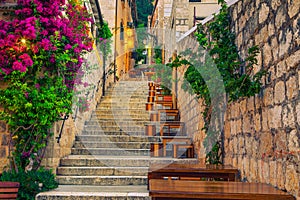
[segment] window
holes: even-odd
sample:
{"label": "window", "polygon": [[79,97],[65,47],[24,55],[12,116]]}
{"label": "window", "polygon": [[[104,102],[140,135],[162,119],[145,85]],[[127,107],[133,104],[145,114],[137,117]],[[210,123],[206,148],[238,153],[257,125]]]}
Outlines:
{"label": "window", "polygon": [[124,29],[123,22],[121,22],[120,25],[120,40],[124,40]]}

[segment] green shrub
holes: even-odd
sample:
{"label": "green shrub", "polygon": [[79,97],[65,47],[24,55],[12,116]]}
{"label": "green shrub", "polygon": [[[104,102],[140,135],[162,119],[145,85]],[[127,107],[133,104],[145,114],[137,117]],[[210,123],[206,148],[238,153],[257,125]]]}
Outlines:
{"label": "green shrub", "polygon": [[26,172],[24,171],[19,171],[18,173],[14,171],[5,171],[0,178],[0,181],[8,181],[19,182],[20,186],[17,199],[24,200],[33,200],[38,193],[51,190],[57,188],[58,184],[56,180],[55,181],[55,176],[52,172],[51,170],[43,169],[45,168],[41,168],[36,171],[30,171]]}

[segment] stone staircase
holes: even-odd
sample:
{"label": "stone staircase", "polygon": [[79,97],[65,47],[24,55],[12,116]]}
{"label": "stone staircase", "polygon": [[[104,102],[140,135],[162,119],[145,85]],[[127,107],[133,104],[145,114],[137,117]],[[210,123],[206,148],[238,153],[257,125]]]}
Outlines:
{"label": "stone staircase", "polygon": [[36,200],[85,200],[89,199],[100,200],[106,199],[115,200],[150,200],[149,194],[147,188],[147,173],[150,162],[174,162],[173,158],[150,158],[150,142],[159,141],[159,137],[155,136],[150,137],[145,135],[145,125],[149,120],[149,113],[145,109],[145,104],[148,94],[148,86],[146,81],[121,81],[109,90],[103,98],[89,121],[86,122],[84,129],[81,134],[77,136],[71,154],[67,157],[61,159],[60,165],[57,170],[57,179],[60,187],[55,190],[38,194]]}
{"label": "stone staircase", "polygon": [[49,192],[41,193],[35,198],[39,200],[53,199],[80,199],[84,200],[89,199],[133,199],[137,200],[142,199],[150,199],[147,189],[147,172],[150,160],[149,154],[150,148],[149,142],[158,140],[158,138],[145,136],[145,130],[144,125],[149,121],[149,114],[145,109],[145,103],[147,99],[147,82],[143,81],[120,81],[117,85],[109,90],[103,98],[89,121],[85,125],[84,131],[77,137],[71,153],[68,157],[61,159],[61,163],[57,170],[57,179],[60,185],[58,189]]}

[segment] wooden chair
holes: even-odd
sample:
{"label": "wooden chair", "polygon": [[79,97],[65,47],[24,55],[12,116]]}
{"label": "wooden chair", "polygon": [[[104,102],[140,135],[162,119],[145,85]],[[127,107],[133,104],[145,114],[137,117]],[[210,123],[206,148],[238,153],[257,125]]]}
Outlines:
{"label": "wooden chair", "polygon": [[0,199],[16,199],[18,195],[18,192],[20,185],[18,182],[0,182]]}

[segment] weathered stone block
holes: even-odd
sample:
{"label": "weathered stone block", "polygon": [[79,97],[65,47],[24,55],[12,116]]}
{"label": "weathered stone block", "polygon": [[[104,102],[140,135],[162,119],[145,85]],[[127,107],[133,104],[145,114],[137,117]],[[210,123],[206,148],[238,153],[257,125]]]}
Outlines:
{"label": "weathered stone block", "polygon": [[289,29],[285,29],[287,30],[281,30],[279,36],[279,57],[281,57],[285,55],[286,54],[288,54],[289,49],[292,45],[293,38],[293,34],[291,30]]}
{"label": "weathered stone block", "polygon": [[259,152],[259,157],[263,157],[262,158],[273,154],[273,137],[271,133],[269,132],[263,132],[260,137]]}
{"label": "weathered stone block", "polygon": [[300,10],[300,1],[296,0],[288,0],[288,13],[290,18],[293,18],[295,15],[299,14]]}
{"label": "weathered stone block", "polygon": [[250,172],[249,181],[255,182],[257,180],[258,176],[258,167],[257,160],[253,158],[251,158],[250,161]]}
{"label": "weathered stone block", "polygon": [[276,67],[276,74],[277,78],[279,78],[283,76],[283,75],[287,73],[287,69],[286,64],[284,59],[283,61],[279,62]]}
{"label": "weathered stone block", "polygon": [[289,105],[285,105],[282,110],[282,122],[284,127],[293,127],[295,124],[295,119],[292,105],[288,104]]}
{"label": "weathered stone block", "polygon": [[281,5],[279,9],[277,11],[275,17],[275,25],[277,30],[281,28],[280,27],[284,24],[283,23],[287,21],[287,14],[285,9],[283,5]]}
{"label": "weathered stone block", "polygon": [[260,8],[259,11],[259,22],[260,24],[264,22],[265,22],[269,15],[270,8],[269,7],[266,3],[262,3]]}
{"label": "weathered stone block", "polygon": [[247,110],[249,111],[253,111],[254,109],[254,97],[249,97],[247,100]]}
{"label": "weathered stone block", "polygon": [[283,154],[279,152],[287,152],[287,135],[285,131],[283,130],[279,130],[275,133],[274,138],[274,146],[276,154],[277,159],[278,158],[282,157]]}
{"label": "weathered stone block", "polygon": [[253,126],[251,119],[250,121],[250,117],[249,114],[245,114],[243,117],[242,124],[243,122],[243,128],[242,132],[245,133],[251,133],[252,128],[252,124]]}
{"label": "weathered stone block", "polygon": [[277,164],[277,184],[276,184],[279,189],[284,189],[285,187],[285,180],[286,178],[285,173],[284,162],[280,161],[278,161]]}
{"label": "weathered stone block", "polygon": [[274,97],[274,103],[277,104],[281,104],[285,99],[285,85],[283,81],[279,81],[275,86]]}
{"label": "weathered stone block", "polygon": [[252,149],[253,151],[253,144],[254,142],[253,139],[254,141],[253,137],[246,137],[245,140],[245,151],[246,155],[251,156],[253,155]]}
{"label": "weathered stone block", "polygon": [[295,76],[290,77],[286,82],[287,92],[287,98],[290,100],[296,97],[297,97],[299,91],[298,88],[297,84],[297,80]]}
{"label": "weathered stone block", "polygon": [[237,119],[235,122],[236,124],[236,130],[237,134],[242,132],[242,120],[241,119]]}
{"label": "weathered stone block", "polygon": [[289,191],[294,192],[292,193],[297,193],[299,189],[299,180],[298,173],[297,173],[294,165],[288,165],[286,168],[285,184],[285,188]]}
{"label": "weathered stone block", "polygon": [[269,175],[270,183],[271,184],[274,186],[276,186],[277,182],[276,177],[277,179],[277,162],[275,161],[270,161],[269,164],[269,170],[270,168],[269,172],[270,171]]}
{"label": "weathered stone block", "polygon": [[273,97],[274,99],[273,94],[273,88],[269,87],[267,87],[263,92],[263,100],[264,106],[268,106],[273,105]]}
{"label": "weathered stone block", "polygon": [[274,106],[273,111],[273,116],[272,123],[275,129],[276,128],[282,127],[282,106],[280,105],[278,106]]}
{"label": "weathered stone block", "polygon": [[266,107],[267,108],[263,108],[262,111],[262,118],[261,116],[262,124],[262,129],[263,131],[267,131],[269,130],[268,117],[268,108]]}
{"label": "weathered stone block", "polygon": [[263,163],[263,171],[262,169],[263,177],[263,182],[269,184],[270,182],[270,175],[269,162],[267,161],[262,161]]}
{"label": "weathered stone block", "polygon": [[255,114],[254,120],[255,126],[255,130],[256,132],[260,132],[262,128],[262,123],[261,116],[258,112],[257,114]]}
{"label": "weathered stone block", "polygon": [[[263,55],[263,63],[264,67],[270,66],[268,65],[274,60],[272,54],[272,48],[269,44],[265,43],[262,49]],[[267,32],[267,29],[266,30]]]}
{"label": "weathered stone block", "polygon": [[298,125],[300,125],[300,102],[297,102],[296,109],[296,116]]}
{"label": "weathered stone block", "polygon": [[299,139],[299,135],[297,134],[297,130],[292,130],[288,135],[288,148],[289,152],[299,152],[300,148],[299,142],[300,143]]}
{"label": "weathered stone block", "polygon": [[296,51],[295,53],[291,55],[286,59],[286,63],[288,71],[292,68],[297,68],[295,67],[299,66],[300,62],[300,50]]}

